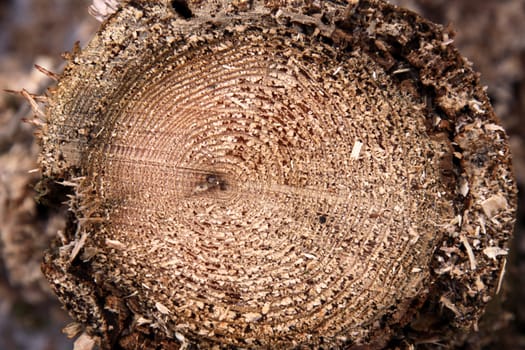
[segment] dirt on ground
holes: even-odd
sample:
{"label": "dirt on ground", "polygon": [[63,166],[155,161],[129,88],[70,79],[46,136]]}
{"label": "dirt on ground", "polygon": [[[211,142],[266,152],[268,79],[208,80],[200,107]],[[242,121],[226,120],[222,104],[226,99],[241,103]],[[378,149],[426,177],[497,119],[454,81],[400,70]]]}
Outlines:
{"label": "dirt on ground", "polygon": [[[31,116],[31,108],[21,94],[0,92],[0,349],[40,350],[49,349],[71,349],[73,342],[60,332],[62,328],[71,321],[59,305],[42,276],[39,267],[44,249],[64,224],[64,214],[60,208],[51,208],[35,200],[37,193],[34,187],[38,179],[37,165],[38,147],[33,136],[34,128],[23,120]],[[407,7],[434,21],[453,28],[457,32],[454,43],[480,73],[496,111],[509,135],[513,154],[515,172],[520,190],[525,187],[525,45],[525,0],[396,0],[390,2]],[[3,0],[0,4],[0,89],[19,91],[23,89],[38,96],[54,81],[34,68],[35,63],[58,73],[64,64],[60,54],[71,49],[75,41],[87,42],[99,25],[88,13],[89,0]],[[487,330],[473,337],[465,349],[525,349],[525,197],[520,191],[518,221],[507,270],[507,279],[499,302],[503,303],[503,312],[496,306],[489,310],[483,328]],[[496,318],[491,312],[499,313]]]}

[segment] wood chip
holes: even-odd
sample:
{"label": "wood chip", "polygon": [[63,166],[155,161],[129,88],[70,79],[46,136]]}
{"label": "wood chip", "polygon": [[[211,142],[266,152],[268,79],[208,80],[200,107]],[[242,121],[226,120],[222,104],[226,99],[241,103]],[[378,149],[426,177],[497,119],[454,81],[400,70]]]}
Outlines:
{"label": "wood chip", "polygon": [[108,247],[111,248],[122,250],[124,250],[126,247],[123,243],[117,240],[107,239],[106,238],[105,242]]}
{"label": "wood chip", "polygon": [[483,211],[488,218],[491,218],[495,216],[500,209],[504,209],[508,208],[508,203],[505,197],[499,194],[491,197],[483,201],[481,204]]}
{"label": "wood chip", "polygon": [[265,303],[262,309],[262,314],[265,315],[269,312],[270,308],[270,303]]}
{"label": "wood chip", "polygon": [[472,248],[468,241],[468,240],[464,235],[460,235],[460,237],[459,237],[461,242],[464,246],[465,248],[469,259],[470,265],[471,270],[476,270],[477,265],[474,253],[473,252]]}
{"label": "wood chip", "polygon": [[95,340],[85,333],[83,333],[74,343],[74,345],[73,350],[90,350],[94,349],[95,345]]}
{"label": "wood chip", "polygon": [[261,319],[262,317],[263,316],[259,313],[254,313],[250,312],[243,315],[243,316],[247,323],[248,322],[255,322]]}
{"label": "wood chip", "polygon": [[469,192],[469,185],[468,180],[462,177],[459,181],[459,193],[464,197],[466,197]]}
{"label": "wood chip", "polygon": [[137,325],[143,325],[152,323],[152,320],[147,319],[141,316],[139,317],[138,317],[136,321]]}
{"label": "wood chip", "polygon": [[76,336],[82,331],[83,327],[80,323],[74,322],[69,324],[62,329],[62,332],[70,339],[74,338]]}
{"label": "wood chip", "polygon": [[161,303],[156,301],[155,306],[159,312],[161,312],[163,314],[169,314],[171,313],[169,309]]}
{"label": "wood chip", "polygon": [[494,247],[488,247],[483,250],[483,252],[488,258],[495,259],[499,256],[508,254],[507,250],[501,248],[496,246],[492,246]]}
{"label": "wood chip", "polygon": [[86,241],[88,236],[88,233],[84,231],[84,232],[81,233],[81,237],[75,243],[74,247],[71,252],[69,259],[70,264],[76,257],[85,244]]}
{"label": "wood chip", "polygon": [[450,310],[457,316],[461,316],[461,314],[460,312],[450,299],[444,296],[441,296],[440,299],[440,303]]}
{"label": "wood chip", "polygon": [[498,281],[496,292],[498,295],[501,290],[502,284],[506,269],[506,266],[507,258],[503,259],[503,263],[501,268],[499,276]]}
{"label": "wood chip", "polygon": [[350,157],[352,159],[358,159],[359,157],[360,152],[363,145],[363,143],[359,141],[355,141],[355,142],[352,149]]}

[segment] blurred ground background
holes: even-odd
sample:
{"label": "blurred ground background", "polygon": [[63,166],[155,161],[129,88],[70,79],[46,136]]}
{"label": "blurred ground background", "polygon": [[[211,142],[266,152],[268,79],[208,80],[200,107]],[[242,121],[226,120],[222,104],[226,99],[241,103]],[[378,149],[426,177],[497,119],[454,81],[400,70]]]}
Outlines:
{"label": "blurred ground background", "polygon": [[[34,200],[34,187],[39,175],[31,170],[37,167],[38,146],[34,143],[32,127],[21,120],[31,115],[30,107],[20,96],[0,92],[0,350],[39,350],[72,349],[72,342],[61,333],[61,329],[71,320],[61,309],[41,276],[39,266],[43,251],[52,237],[63,224],[60,211],[40,205]],[[396,4],[411,8],[436,22],[452,26],[457,32],[455,42],[460,51],[473,62],[488,90],[496,111],[509,135],[514,158],[515,171],[520,188],[524,189],[525,179],[525,0],[391,0]],[[32,93],[41,94],[53,81],[34,69],[34,63],[59,73],[63,63],[60,54],[72,48],[75,41],[87,42],[99,25],[87,13],[90,0],[0,0],[0,89],[20,90],[24,88]],[[491,324],[492,333],[483,333],[464,348],[469,349],[525,349],[525,200],[522,193],[520,199],[518,224],[507,269],[507,279],[502,299],[504,311],[497,324]]]}

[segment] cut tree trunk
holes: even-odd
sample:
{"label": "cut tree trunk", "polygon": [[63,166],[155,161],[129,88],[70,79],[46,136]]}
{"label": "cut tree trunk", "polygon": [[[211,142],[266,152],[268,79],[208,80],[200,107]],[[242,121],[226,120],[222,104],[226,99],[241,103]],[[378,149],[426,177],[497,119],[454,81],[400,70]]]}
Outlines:
{"label": "cut tree trunk", "polygon": [[83,329],[90,341],[104,349],[207,348],[394,348],[437,343],[452,346],[467,332],[474,330],[486,304],[499,292],[505,268],[507,245],[515,220],[516,194],[507,139],[470,64],[452,45],[452,33],[408,11],[374,0],[352,1],[177,1],[131,1],[121,4],[86,47],[67,54],[68,64],[49,96],[41,133],[42,189],[47,200],[67,200],[71,212],[66,229],[44,257],[43,270],[59,298],[79,324],[68,329]]}

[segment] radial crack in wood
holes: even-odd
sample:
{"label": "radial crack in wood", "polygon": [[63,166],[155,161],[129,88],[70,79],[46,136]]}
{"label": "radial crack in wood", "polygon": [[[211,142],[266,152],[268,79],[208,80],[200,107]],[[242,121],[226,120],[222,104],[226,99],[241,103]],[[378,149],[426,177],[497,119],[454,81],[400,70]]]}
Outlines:
{"label": "radial crack in wood", "polygon": [[443,337],[475,327],[486,303],[492,298],[501,281],[507,242],[513,229],[517,190],[512,174],[507,139],[470,64],[450,45],[450,33],[410,12],[376,0],[341,2],[247,1],[131,1],[120,4],[86,48],[71,53],[57,87],[50,90],[42,136],[41,163],[46,182],[72,183],[68,229],[46,255],[42,269],[67,309],[102,348],[144,349],[198,346],[202,348],[345,348],[364,345],[374,348],[417,342],[417,332]]}

